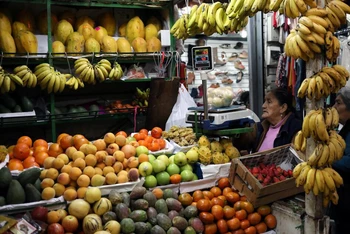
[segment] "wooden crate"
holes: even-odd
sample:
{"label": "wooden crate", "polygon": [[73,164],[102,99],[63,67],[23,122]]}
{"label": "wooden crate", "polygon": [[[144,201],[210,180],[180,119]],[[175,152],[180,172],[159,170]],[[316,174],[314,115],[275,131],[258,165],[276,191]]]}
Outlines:
{"label": "wooden crate", "polygon": [[298,163],[302,161],[297,155],[293,148],[289,145],[285,145],[266,151],[257,153],[234,159],[231,164],[229,178],[232,185],[236,189],[241,193],[247,196],[247,199],[256,207],[266,204],[303,192],[303,187],[296,187],[294,178],[288,178],[283,181],[264,186],[251,174],[247,168],[257,166],[261,163],[268,165],[273,163],[277,166],[280,166],[284,169],[293,169]]}

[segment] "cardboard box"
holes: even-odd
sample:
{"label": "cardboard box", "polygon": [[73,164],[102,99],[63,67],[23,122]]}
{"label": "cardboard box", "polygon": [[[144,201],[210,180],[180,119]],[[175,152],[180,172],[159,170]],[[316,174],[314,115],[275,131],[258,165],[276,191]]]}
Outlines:
{"label": "cardboard box", "polygon": [[241,193],[247,196],[248,201],[252,203],[254,207],[257,207],[303,192],[303,187],[296,187],[294,178],[288,178],[283,181],[264,186],[251,174],[247,167],[253,167],[259,165],[259,163],[263,163],[267,165],[274,163],[275,165],[280,167],[285,170],[293,169],[296,165],[302,161],[294,150],[289,144],[285,146],[281,146],[267,151],[257,153],[234,159],[231,164],[229,179],[234,188],[238,190]]}

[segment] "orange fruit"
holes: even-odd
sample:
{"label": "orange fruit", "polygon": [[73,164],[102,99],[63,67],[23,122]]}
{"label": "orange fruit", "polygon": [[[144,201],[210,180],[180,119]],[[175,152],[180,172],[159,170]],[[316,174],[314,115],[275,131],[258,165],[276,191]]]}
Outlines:
{"label": "orange fruit", "polygon": [[49,148],[48,153],[49,156],[56,157],[60,154],[63,153],[63,150],[61,146],[57,143],[52,143]]}
{"label": "orange fruit", "polygon": [[234,231],[240,228],[241,224],[240,220],[237,218],[233,218],[228,220],[227,219],[227,224],[230,231]]}
{"label": "orange fruit", "polygon": [[211,207],[211,203],[209,199],[203,198],[205,199],[201,199],[197,201],[197,209],[200,211],[210,211]]}
{"label": "orange fruit", "polygon": [[205,224],[212,224],[214,221],[214,215],[212,213],[203,211],[204,212],[200,212],[199,217],[201,221]]}
{"label": "orange fruit", "polygon": [[159,144],[160,148],[160,149],[164,149],[166,145],[166,143],[164,139],[160,138],[159,139],[155,139],[155,142]]}
{"label": "orange fruit", "polygon": [[227,205],[223,207],[224,218],[226,219],[230,219],[234,217],[235,215],[235,211],[233,207]]}
{"label": "orange fruit", "polygon": [[220,219],[222,220],[217,221],[217,228],[220,233],[227,233],[228,231],[228,227],[227,223],[224,219]]}
{"label": "orange fruit", "polygon": [[260,223],[261,219],[261,215],[259,213],[255,212],[253,213],[252,213],[248,215],[248,219],[251,225],[255,225],[259,223]]}
{"label": "orange fruit", "polygon": [[151,136],[146,136],[144,140],[149,143],[149,144],[153,142],[154,138]]}
{"label": "orange fruit", "polygon": [[10,160],[9,161],[7,166],[9,169],[10,170],[14,170],[23,171],[24,168],[22,163],[21,160],[17,159],[12,159]]}
{"label": "orange fruit", "polygon": [[218,229],[217,230],[217,225],[214,223],[210,224],[206,224],[204,227],[204,233],[207,234],[216,234]]}
{"label": "orange fruit", "polygon": [[173,184],[179,184],[181,181],[181,175],[179,174],[174,174],[170,176],[170,182]]}
{"label": "orange fruit", "polygon": [[73,137],[70,135],[65,135],[67,136],[63,136],[58,143],[64,150],[71,146],[73,146]]}
{"label": "orange fruit", "polygon": [[187,206],[192,204],[193,200],[193,197],[188,193],[183,193],[178,196],[178,200],[180,201],[183,206]]}
{"label": "orange fruit", "polygon": [[204,190],[203,193],[204,197],[206,197],[210,200],[214,197],[213,193],[209,192],[211,191]]}
{"label": "orange fruit", "polygon": [[127,133],[124,131],[120,131],[115,134],[117,135],[122,135],[126,137],[127,137]]}
{"label": "orange fruit", "polygon": [[38,153],[43,152],[48,152],[48,147],[42,146],[37,146],[33,148],[33,156],[36,156]]}
{"label": "orange fruit", "polygon": [[263,206],[258,207],[257,212],[262,216],[266,216],[271,213],[271,207],[267,205],[263,205]]}
{"label": "orange fruit", "polygon": [[62,137],[63,138],[65,136],[70,135],[67,133],[60,133],[62,134],[58,135],[56,142],[59,143]]}
{"label": "orange fruit", "polygon": [[232,204],[237,203],[235,202],[240,201],[240,197],[238,193],[234,192],[228,192],[226,195],[226,197],[227,201],[231,203]]}
{"label": "orange fruit", "polygon": [[245,219],[241,221],[241,229],[245,229],[249,227],[250,226],[250,222],[246,219]]}
{"label": "orange fruit", "polygon": [[215,187],[215,186],[211,188],[210,191],[214,196],[215,197],[216,197],[222,194],[221,189],[219,187]]}
{"label": "orange fruit", "polygon": [[36,164],[39,168],[39,166],[36,162],[34,157],[32,156],[28,156],[22,163],[24,168],[29,168],[33,166],[36,166]]}
{"label": "orange fruit", "polygon": [[277,223],[276,217],[274,215],[270,214],[268,215],[264,218],[264,222],[265,222],[268,228],[272,229],[276,227]]}
{"label": "orange fruit", "polygon": [[148,130],[146,129],[141,129],[140,128],[139,133],[144,133],[142,134],[148,135]]}
{"label": "orange fruit", "polygon": [[149,150],[154,151],[159,151],[160,149],[160,145],[156,142],[153,141],[152,144],[151,142],[148,148]]}
{"label": "orange fruit", "polygon": [[222,206],[218,205],[213,205],[211,209],[211,213],[212,213],[216,221],[217,220],[223,219],[224,215],[224,214]]}
{"label": "orange fruit", "polygon": [[30,154],[30,150],[27,144],[23,143],[20,143],[16,144],[16,145],[13,150],[13,154],[14,158],[21,160],[23,160],[27,158]]}
{"label": "orange fruit", "polygon": [[159,199],[163,198],[163,190],[159,188],[156,188],[152,190],[152,193],[157,197],[155,198]]}
{"label": "orange fruit", "polygon": [[205,198],[201,190],[197,190],[195,191],[194,191],[192,195],[193,197],[193,201],[196,202],[201,199]]}
{"label": "orange fruit", "polygon": [[232,192],[233,192],[232,188],[228,187],[224,187],[226,188],[222,189],[222,193],[225,197],[227,193]]}
{"label": "orange fruit", "polygon": [[240,220],[243,220],[247,218],[247,212],[244,210],[238,210],[237,212],[236,210],[235,217],[236,217]]}
{"label": "orange fruit", "polygon": [[224,201],[221,199],[217,197],[215,197],[212,199],[211,200],[212,205],[220,205],[222,208],[225,204]]}
{"label": "orange fruit", "polygon": [[43,139],[38,139],[34,141],[33,146],[34,148],[39,146],[43,146],[47,149],[48,148],[48,144],[47,141],[46,141]]}
{"label": "orange fruit", "polygon": [[251,226],[245,229],[244,230],[245,234],[256,234],[256,228],[253,226]]}
{"label": "orange fruit", "polygon": [[35,156],[35,162],[39,164],[41,166],[45,165],[44,164],[45,159],[49,157],[48,153],[46,152],[38,152]]}
{"label": "orange fruit", "polygon": [[157,139],[159,139],[162,135],[162,129],[159,127],[155,127],[153,128],[152,128],[151,132],[151,136]]}
{"label": "orange fruit", "polygon": [[74,138],[74,147],[79,150],[82,145],[84,144],[88,144],[90,142],[85,138],[78,138],[75,140]]}
{"label": "orange fruit", "polygon": [[23,143],[27,145],[29,148],[32,147],[32,143],[33,143],[31,138],[27,136],[22,136],[17,140],[17,144],[19,143]]}
{"label": "orange fruit", "polygon": [[260,224],[255,225],[255,227],[257,231],[258,234],[263,233],[267,231],[267,225],[263,222],[258,223]]}
{"label": "orange fruit", "polygon": [[227,177],[223,177],[219,179],[218,183],[218,187],[222,190],[227,187],[230,188],[231,188],[231,185],[228,178]]}
{"label": "orange fruit", "polygon": [[242,201],[241,204],[241,208],[247,211],[248,215],[249,214],[254,212],[254,208],[252,204],[250,202],[246,201]]}

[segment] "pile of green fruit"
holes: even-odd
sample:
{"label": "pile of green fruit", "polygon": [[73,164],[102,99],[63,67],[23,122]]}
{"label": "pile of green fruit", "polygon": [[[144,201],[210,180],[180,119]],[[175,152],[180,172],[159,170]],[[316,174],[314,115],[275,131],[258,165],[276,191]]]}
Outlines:
{"label": "pile of green fruit", "polygon": [[33,111],[33,104],[26,96],[22,96],[17,98],[15,98],[8,94],[4,94],[0,96],[0,113],[7,113],[24,112],[28,112]]}
{"label": "pile of green fruit", "polygon": [[42,171],[38,168],[34,167],[21,172],[17,178],[13,178],[11,172],[7,167],[0,168],[0,207],[9,204],[18,204],[30,202],[36,202],[42,200],[41,195],[41,182],[39,178]]}

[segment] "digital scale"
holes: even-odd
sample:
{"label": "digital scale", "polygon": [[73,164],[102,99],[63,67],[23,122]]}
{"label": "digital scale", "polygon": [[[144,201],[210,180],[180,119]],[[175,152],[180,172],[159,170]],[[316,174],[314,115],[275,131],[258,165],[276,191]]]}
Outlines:
{"label": "digital scale", "polygon": [[203,107],[192,107],[188,108],[188,112],[186,114],[186,122],[199,125],[202,129],[207,130],[215,130],[233,128],[241,128],[247,126],[247,124],[255,123],[260,121],[259,117],[252,111],[248,109],[243,105],[232,105],[228,107],[216,108],[212,108],[208,109],[207,94],[207,73],[214,69],[214,65],[213,54],[211,46],[198,46],[192,48],[192,61],[194,72],[199,72],[202,80],[203,92]]}

